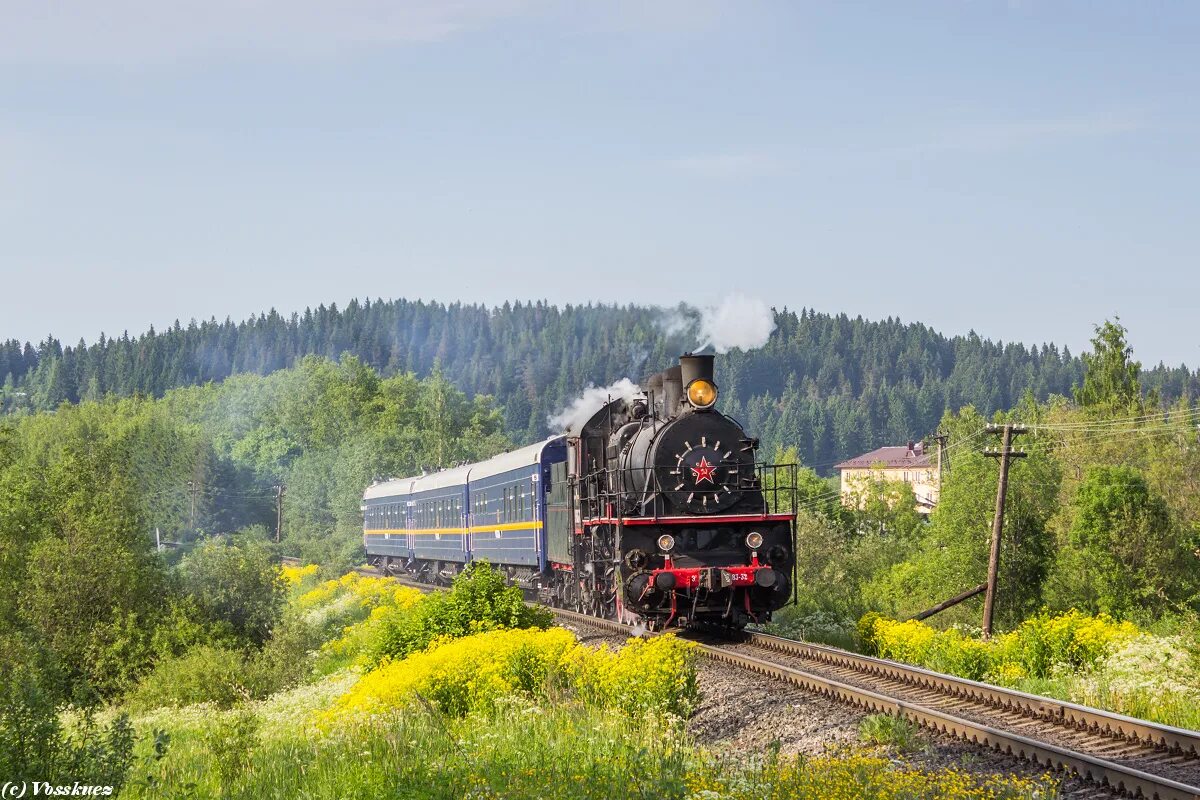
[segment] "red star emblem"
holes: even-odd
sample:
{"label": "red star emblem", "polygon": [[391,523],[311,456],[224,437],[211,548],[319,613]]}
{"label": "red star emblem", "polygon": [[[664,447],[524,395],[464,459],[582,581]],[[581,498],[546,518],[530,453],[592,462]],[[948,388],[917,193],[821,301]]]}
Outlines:
{"label": "red star emblem", "polygon": [[690,468],[693,474],[696,483],[698,484],[703,481],[707,481],[711,484],[714,484],[713,476],[717,467],[708,463],[706,457],[702,457],[696,466]]}

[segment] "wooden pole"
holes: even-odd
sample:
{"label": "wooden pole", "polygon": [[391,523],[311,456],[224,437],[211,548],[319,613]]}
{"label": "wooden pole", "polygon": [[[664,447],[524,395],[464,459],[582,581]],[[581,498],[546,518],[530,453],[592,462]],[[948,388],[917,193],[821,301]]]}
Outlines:
{"label": "wooden pole", "polygon": [[282,504],[285,488],[281,485],[276,485],[276,498],[277,524],[275,534],[275,542],[278,543],[281,541],[282,522]]}
{"label": "wooden pole", "polygon": [[197,498],[196,496],[198,485],[196,481],[189,481],[190,497],[190,503],[189,526],[192,533],[195,533],[196,527],[196,504]]}
{"label": "wooden pole", "polygon": [[975,596],[985,591],[988,587],[988,583],[984,582],[975,587],[965,591],[927,610],[921,612],[912,617],[913,620],[923,620]]}
{"label": "wooden pole", "polygon": [[1013,451],[1011,445],[1014,433],[1024,433],[1026,428],[1007,423],[1001,428],[994,426],[988,426],[988,433],[1002,432],[1002,448],[998,451],[984,451],[986,456],[1000,458],[1000,470],[993,523],[982,627],[982,635],[984,639],[990,638],[992,632],[1000,553],[1009,469],[1012,457],[1024,457],[1026,453]]}

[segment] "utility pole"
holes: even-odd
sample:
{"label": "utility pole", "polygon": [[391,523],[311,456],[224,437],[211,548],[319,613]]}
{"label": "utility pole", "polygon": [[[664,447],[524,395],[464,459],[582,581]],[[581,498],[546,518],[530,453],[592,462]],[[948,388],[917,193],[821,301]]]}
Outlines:
{"label": "utility pole", "polygon": [[937,470],[936,475],[938,496],[940,501],[940,493],[942,489],[943,479],[943,472],[948,466],[945,455],[945,449],[948,438],[948,434],[940,433],[932,437],[937,443]]}
{"label": "utility pole", "polygon": [[1002,433],[1002,446],[1000,450],[986,449],[983,454],[988,457],[996,457],[1000,459],[1000,469],[990,551],[982,628],[983,639],[987,639],[991,637],[999,562],[1001,538],[1003,525],[1009,468],[1012,459],[1026,457],[1027,453],[1011,449],[1013,435],[1026,433],[1028,429],[1024,426],[1008,423],[1002,426],[989,425],[986,430],[990,434]]}
{"label": "utility pole", "polygon": [[276,495],[277,524],[275,534],[275,542],[278,543],[281,541],[282,522],[283,498],[286,490],[283,485],[275,485]]}
{"label": "utility pole", "polygon": [[189,527],[190,531],[194,533],[196,528],[197,483],[194,481],[189,481],[188,484],[190,491],[190,504]]}

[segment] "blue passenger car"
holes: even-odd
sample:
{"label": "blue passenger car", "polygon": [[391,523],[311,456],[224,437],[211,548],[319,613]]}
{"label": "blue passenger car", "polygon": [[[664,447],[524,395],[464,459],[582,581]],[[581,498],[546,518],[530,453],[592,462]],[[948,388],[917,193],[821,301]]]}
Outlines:
{"label": "blue passenger car", "polygon": [[374,558],[386,564],[386,559],[411,559],[411,538],[409,534],[408,501],[414,479],[407,478],[375,484],[365,491],[362,509],[364,516],[364,543],[369,559]]}
{"label": "blue passenger car", "polygon": [[364,543],[369,563],[397,572],[404,571],[423,577],[451,577],[464,564],[477,557],[506,568],[512,578],[520,582],[529,581],[546,568],[546,499],[552,464],[566,461],[566,442],[561,435],[478,463],[417,477],[387,481],[370,486],[363,496]]}
{"label": "blue passenger car", "polygon": [[413,557],[420,560],[465,563],[470,559],[467,538],[467,480],[470,467],[460,467],[420,477],[413,481],[408,499],[409,515],[409,530]]}
{"label": "blue passenger car", "polygon": [[560,436],[501,455],[472,466],[469,479],[469,491],[471,499],[470,532],[472,557],[496,564],[530,567],[539,572],[546,568],[546,554],[544,524],[546,517],[546,487],[549,483],[550,464],[566,460],[565,440]]}

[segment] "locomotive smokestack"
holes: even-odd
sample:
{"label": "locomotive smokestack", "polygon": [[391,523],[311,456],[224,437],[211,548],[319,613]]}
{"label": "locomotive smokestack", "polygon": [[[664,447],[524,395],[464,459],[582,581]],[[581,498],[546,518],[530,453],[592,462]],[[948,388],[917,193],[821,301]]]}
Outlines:
{"label": "locomotive smokestack", "polygon": [[699,355],[689,353],[680,357],[680,367],[683,390],[688,407],[697,411],[707,411],[713,407],[717,399],[717,387],[713,379],[714,369],[714,356],[710,354]]}
{"label": "locomotive smokestack", "polygon": [[710,354],[698,355],[689,353],[680,356],[680,361],[682,384],[686,388],[693,380],[702,379],[714,383],[714,355]]}
{"label": "locomotive smokestack", "polygon": [[644,383],[646,385],[647,391],[653,402],[653,409],[651,410],[654,415],[660,417],[664,416],[662,411],[663,405],[663,377],[661,373],[656,373],[648,378]]}
{"label": "locomotive smokestack", "polygon": [[681,374],[681,366],[673,366],[663,372],[663,416],[668,419],[678,415],[683,394],[683,384]]}

